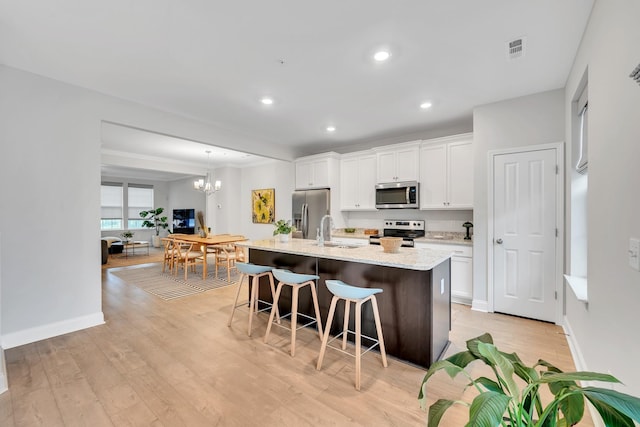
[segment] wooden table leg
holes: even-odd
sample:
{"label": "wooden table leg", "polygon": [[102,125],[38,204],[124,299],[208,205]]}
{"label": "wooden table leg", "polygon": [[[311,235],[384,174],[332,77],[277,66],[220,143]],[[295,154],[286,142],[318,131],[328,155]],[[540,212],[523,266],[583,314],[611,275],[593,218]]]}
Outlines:
{"label": "wooden table leg", "polygon": [[207,276],[207,245],[201,245],[201,250],[203,253],[203,280],[205,280]]}

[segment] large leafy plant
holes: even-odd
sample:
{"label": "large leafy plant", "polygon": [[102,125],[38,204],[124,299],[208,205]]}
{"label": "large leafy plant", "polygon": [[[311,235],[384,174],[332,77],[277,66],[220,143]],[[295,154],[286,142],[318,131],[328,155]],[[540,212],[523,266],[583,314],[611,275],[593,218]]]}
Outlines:
{"label": "large leafy plant", "polygon": [[[522,427],[526,426],[541,427],[562,427],[575,425],[583,418],[586,398],[601,416],[606,426],[625,427],[634,427],[634,421],[640,421],[640,399],[611,389],[579,386],[577,381],[602,381],[612,383],[620,383],[612,375],[589,372],[564,372],[544,360],[540,360],[531,367],[526,366],[515,353],[508,354],[498,350],[488,333],[467,341],[467,350],[433,363],[424,377],[418,398],[425,407],[427,382],[437,372],[443,370],[452,378],[462,373],[469,381],[467,387],[475,387],[479,394],[470,402],[440,399],[429,407],[428,426],[438,426],[445,412],[455,403],[469,407],[469,421],[467,426],[480,427]],[[495,376],[495,380],[482,376],[474,379],[465,369],[473,361],[481,361],[491,368]],[[554,398],[544,407],[540,394],[540,386],[547,386]]]}
{"label": "large leafy plant", "polygon": [[155,209],[147,211],[140,211],[140,217],[144,220],[141,226],[148,228],[155,228],[155,235],[158,236],[159,234],[160,228],[166,229],[169,225],[167,216],[160,216],[164,212],[164,208],[160,207]]}

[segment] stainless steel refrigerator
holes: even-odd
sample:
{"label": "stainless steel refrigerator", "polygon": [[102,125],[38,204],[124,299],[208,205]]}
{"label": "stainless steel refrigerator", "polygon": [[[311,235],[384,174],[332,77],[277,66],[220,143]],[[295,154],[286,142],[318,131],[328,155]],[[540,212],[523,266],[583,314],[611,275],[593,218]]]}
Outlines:
{"label": "stainless steel refrigerator", "polygon": [[[314,190],[294,191],[292,198],[292,221],[297,231],[292,234],[294,238],[316,239],[316,230],[319,228],[322,217],[330,213],[330,189],[316,189]],[[326,237],[330,231],[330,220],[325,220],[324,228]]]}

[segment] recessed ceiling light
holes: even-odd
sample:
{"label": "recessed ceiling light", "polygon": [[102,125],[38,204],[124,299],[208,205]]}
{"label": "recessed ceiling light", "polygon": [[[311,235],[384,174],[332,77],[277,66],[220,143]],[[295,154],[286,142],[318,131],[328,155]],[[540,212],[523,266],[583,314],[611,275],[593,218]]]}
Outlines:
{"label": "recessed ceiling light", "polygon": [[327,132],[333,132],[337,129],[333,126],[329,126],[326,128]]}
{"label": "recessed ceiling light", "polygon": [[272,105],[274,101],[273,100],[272,98],[268,97],[263,97],[261,100],[261,102],[265,105]]}
{"label": "recessed ceiling light", "polygon": [[428,109],[432,107],[432,103],[430,101],[426,101],[421,104],[420,103],[420,108],[423,109]]}
{"label": "recessed ceiling light", "polygon": [[374,55],[374,59],[379,62],[382,62],[388,60],[391,55],[388,51],[383,50],[376,52]]}

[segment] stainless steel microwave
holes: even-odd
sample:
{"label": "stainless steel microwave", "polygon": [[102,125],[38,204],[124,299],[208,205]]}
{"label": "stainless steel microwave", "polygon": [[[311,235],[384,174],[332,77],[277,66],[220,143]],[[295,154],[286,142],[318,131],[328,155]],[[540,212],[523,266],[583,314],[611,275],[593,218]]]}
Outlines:
{"label": "stainless steel microwave", "polygon": [[415,181],[410,181],[408,182],[399,182],[378,184],[375,186],[376,202],[376,208],[381,209],[415,209],[419,208],[419,183]]}

